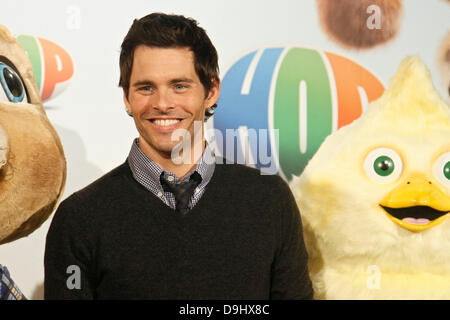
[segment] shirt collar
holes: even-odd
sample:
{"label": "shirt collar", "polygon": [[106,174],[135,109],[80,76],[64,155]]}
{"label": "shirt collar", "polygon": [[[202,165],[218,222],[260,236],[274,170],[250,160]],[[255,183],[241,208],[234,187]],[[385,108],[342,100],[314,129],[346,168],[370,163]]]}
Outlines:
{"label": "shirt collar", "polygon": [[128,158],[129,165],[135,179],[147,188],[154,192],[163,190],[163,189],[160,183],[160,178],[162,174],[166,180],[170,176],[172,176],[175,183],[188,180],[193,172],[196,171],[201,175],[202,181],[199,187],[207,186],[213,175],[215,167],[215,156],[214,151],[211,146],[207,144],[202,156],[194,169],[190,172],[180,181],[172,172],[164,170],[143,152],[139,146],[139,138],[135,138],[133,142]]}

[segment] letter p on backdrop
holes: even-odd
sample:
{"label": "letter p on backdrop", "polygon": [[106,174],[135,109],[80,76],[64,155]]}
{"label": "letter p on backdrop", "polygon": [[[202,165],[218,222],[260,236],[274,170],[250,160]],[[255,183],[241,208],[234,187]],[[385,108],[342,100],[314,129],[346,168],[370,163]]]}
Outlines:
{"label": "letter p on backdrop", "polygon": [[16,38],[27,54],[32,64],[34,74],[39,91],[40,92],[42,101],[45,101],[55,97],[67,88],[74,73],[74,65],[71,57],[67,51],[57,44],[51,41],[38,37],[27,35],[20,35]]}

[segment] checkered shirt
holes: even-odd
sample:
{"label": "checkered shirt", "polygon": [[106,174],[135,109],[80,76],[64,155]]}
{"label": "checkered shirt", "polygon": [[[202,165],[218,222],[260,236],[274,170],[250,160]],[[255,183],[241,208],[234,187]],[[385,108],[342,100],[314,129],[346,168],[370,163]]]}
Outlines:
{"label": "checkered shirt", "polygon": [[10,276],[10,274],[8,270],[5,266],[0,265],[0,300],[26,300],[26,298],[22,293],[17,286],[13,281]]}
{"label": "checkered shirt", "polygon": [[213,175],[215,167],[215,161],[211,161],[212,157],[214,157],[214,152],[208,143],[203,154],[195,169],[188,174],[180,181],[176,175],[169,171],[165,171],[160,167],[141,150],[139,146],[139,138],[136,138],[133,143],[127,160],[132,172],[134,178],[142,185],[160,199],[168,206],[175,210],[176,206],[175,196],[170,192],[166,192],[161,185],[160,180],[161,174],[164,179],[173,183],[179,183],[189,181],[191,174],[196,170],[202,178],[201,182],[195,190],[193,195],[190,200],[189,207],[191,210],[204,194],[207,185],[211,179]]}

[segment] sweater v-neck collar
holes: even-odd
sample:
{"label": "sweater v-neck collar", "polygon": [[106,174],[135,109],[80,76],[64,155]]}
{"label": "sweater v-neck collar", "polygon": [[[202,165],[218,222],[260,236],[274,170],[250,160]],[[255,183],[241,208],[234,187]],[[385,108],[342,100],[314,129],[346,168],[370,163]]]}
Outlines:
{"label": "sweater v-neck collar", "polygon": [[184,215],[174,210],[168,206],[155,195],[139,183],[133,176],[130,168],[128,162],[125,162],[128,178],[131,179],[139,191],[143,195],[138,195],[145,198],[145,202],[150,204],[152,213],[160,217],[164,220],[171,221],[177,224],[189,224],[192,222],[208,220],[208,215],[214,214],[215,210],[205,209],[205,205],[208,204],[215,203],[218,199],[220,193],[224,182],[222,181],[223,171],[223,165],[216,165],[222,162],[217,161],[213,175],[210,180],[203,195],[189,212]]}

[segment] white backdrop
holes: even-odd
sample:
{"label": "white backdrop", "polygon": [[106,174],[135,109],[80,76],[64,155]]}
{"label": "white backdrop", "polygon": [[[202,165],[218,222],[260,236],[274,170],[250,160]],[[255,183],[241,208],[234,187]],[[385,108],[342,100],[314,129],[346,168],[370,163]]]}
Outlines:
{"label": "white backdrop", "polygon": [[[230,65],[245,52],[261,46],[297,44],[322,49],[346,56],[372,71],[386,85],[402,59],[408,54],[418,54],[431,70],[435,83],[442,95],[448,96],[440,84],[436,57],[439,44],[450,28],[450,4],[443,0],[405,0],[402,25],[396,38],[387,44],[368,51],[346,50],[328,38],[319,25],[315,0],[258,0],[185,1],[179,0],[130,0],[121,2],[77,0],[44,0],[36,1],[16,0],[1,2],[0,23],[6,26],[14,35],[25,34],[41,37],[53,41],[65,49],[72,57],[74,64],[74,74],[68,87],[58,96],[44,103],[49,118],[59,134],[66,153],[68,173],[64,198],[126,160],[132,139],[138,135],[131,118],[126,115],[122,101],[122,91],[117,85],[119,77],[118,61],[121,43],[133,20],[152,12],[160,12],[181,14],[195,18],[207,31],[219,54],[219,62],[222,77]],[[7,266],[16,282],[28,298],[39,299],[43,298],[43,261],[45,238],[50,223],[49,219],[43,226],[28,237],[0,247],[0,264]]]}

